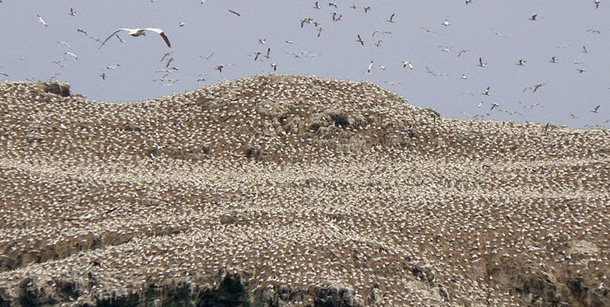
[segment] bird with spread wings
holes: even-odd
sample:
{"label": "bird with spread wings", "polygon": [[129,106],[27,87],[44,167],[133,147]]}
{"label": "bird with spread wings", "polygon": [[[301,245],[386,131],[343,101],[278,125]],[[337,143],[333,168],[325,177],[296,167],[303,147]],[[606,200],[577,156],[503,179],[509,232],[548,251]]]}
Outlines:
{"label": "bird with spread wings", "polygon": [[121,31],[125,31],[129,33],[126,34],[133,36],[133,37],[144,36],[147,31],[153,32],[159,34],[166,44],[167,46],[171,48],[171,46],[170,42],[168,38],[162,29],[158,28],[138,28],[134,29],[126,28],[120,28],[116,30],[105,39],[101,44],[99,48],[100,48],[105,45],[106,42],[116,34]]}

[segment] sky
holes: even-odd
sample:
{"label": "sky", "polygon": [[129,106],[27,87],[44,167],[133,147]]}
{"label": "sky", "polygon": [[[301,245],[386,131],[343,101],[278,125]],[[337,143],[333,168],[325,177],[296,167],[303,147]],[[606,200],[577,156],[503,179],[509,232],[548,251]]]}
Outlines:
{"label": "sky", "polygon": [[[445,117],[468,118],[561,124],[573,127],[610,127],[610,2],[601,1],[597,9],[594,0],[526,0],[494,1],[474,0],[468,4],[463,0],[398,1],[394,0],[364,1],[360,0],[331,2],[306,0],[206,0],[114,0],[96,1],[0,0],[0,26],[3,42],[0,46],[0,80],[57,80],[71,83],[71,91],[95,100],[118,102],[138,101],[193,90],[219,82],[260,74],[304,74],[358,81],[368,81],[401,95],[412,105],[437,109]],[[155,32],[148,32],[146,36],[132,37],[123,32],[112,38],[101,48],[99,43],[120,27],[133,28],[162,28],[172,44],[170,49]],[[356,40],[359,34],[365,45]],[[256,51],[263,53],[255,60]],[[523,66],[517,65],[519,60],[525,61]],[[269,58],[264,56],[270,47]],[[39,21],[39,14],[47,26]],[[485,67],[479,65],[480,57]]]}

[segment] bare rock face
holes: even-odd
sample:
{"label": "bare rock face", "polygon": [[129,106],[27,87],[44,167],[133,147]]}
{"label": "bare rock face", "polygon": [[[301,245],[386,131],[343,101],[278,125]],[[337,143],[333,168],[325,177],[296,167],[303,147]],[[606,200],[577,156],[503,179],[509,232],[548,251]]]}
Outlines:
{"label": "bare rock face", "polygon": [[530,300],[531,305],[546,306],[556,306],[561,300],[561,291],[558,286],[558,282],[554,276],[544,272],[538,271],[536,272],[516,275],[513,287],[517,295],[525,296],[527,300]]}
{"label": "bare rock face", "polygon": [[54,82],[38,82],[37,84],[40,89],[45,93],[48,93],[58,95],[62,97],[68,97],[71,95],[70,90],[70,86],[68,83]]}
{"label": "bare rock face", "polygon": [[588,306],[610,306],[610,233],[610,140],[607,129],[573,129],[529,123],[469,121],[445,118],[433,110],[410,106],[402,97],[372,84],[304,76],[254,76],[147,101],[120,103],[96,102],[70,92],[68,84],[0,81],[0,307],[37,305],[100,306]]}
{"label": "bare rock face", "polygon": [[324,306],[328,307],[335,306],[346,307],[359,306],[363,305],[355,299],[353,290],[349,288],[338,287],[334,286],[325,286],[318,289],[314,301],[315,306]]}

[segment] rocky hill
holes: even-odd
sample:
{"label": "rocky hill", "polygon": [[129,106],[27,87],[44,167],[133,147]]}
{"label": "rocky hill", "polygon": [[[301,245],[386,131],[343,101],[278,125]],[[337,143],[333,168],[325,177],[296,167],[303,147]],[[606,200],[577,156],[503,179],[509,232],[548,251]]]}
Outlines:
{"label": "rocky hill", "polygon": [[140,102],[116,103],[93,101],[72,93],[66,83],[0,81],[0,307],[62,304],[80,306],[176,306],[190,304],[202,306],[404,306],[412,305],[495,306],[610,306],[610,131],[599,129],[578,129],[527,123],[458,120],[440,116],[435,110],[412,107],[401,97],[372,84],[311,77],[265,75],[231,81],[180,94]]}

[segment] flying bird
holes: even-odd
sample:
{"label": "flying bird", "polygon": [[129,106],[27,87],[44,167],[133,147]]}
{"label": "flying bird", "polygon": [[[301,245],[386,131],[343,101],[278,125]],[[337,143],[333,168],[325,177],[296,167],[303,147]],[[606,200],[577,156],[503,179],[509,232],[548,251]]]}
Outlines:
{"label": "flying bird", "polygon": [[313,18],[309,17],[301,19],[301,24],[300,22],[301,28],[303,28],[305,23],[310,24],[313,22]]}
{"label": "flying bird", "polygon": [[478,66],[481,67],[486,67],[487,63],[485,63],[483,62],[481,57],[479,58],[479,62]]}
{"label": "flying bird", "polygon": [[72,9],[74,8],[70,8],[69,13],[67,13],[71,16],[76,16],[76,12]]}
{"label": "flying bird", "polygon": [[505,38],[505,36],[501,33],[492,28],[491,30],[495,33],[494,34],[502,38]]}
{"label": "flying bird", "polygon": [[138,28],[134,29],[126,28],[120,28],[116,30],[109,36],[103,41],[98,49],[102,47],[108,40],[116,34],[121,31],[127,31],[129,36],[130,35],[134,37],[143,36],[145,36],[145,31],[150,31],[159,34],[166,44],[167,46],[171,48],[171,45],[169,40],[162,29],[156,28]]}
{"label": "flying bird", "polygon": [[391,14],[391,15],[387,21],[387,22],[394,23],[395,21],[393,19],[395,15],[395,13]]}
{"label": "flying bird", "polygon": [[238,16],[241,16],[241,14],[236,11],[232,10],[227,10],[230,12]]}
{"label": "flying bird", "polygon": [[595,0],[594,2],[596,9],[598,9],[601,1],[599,0]]}
{"label": "flying bird", "polygon": [[167,68],[168,68],[170,64],[174,61],[174,58],[172,57],[170,57],[167,62],[165,66]]}
{"label": "flying bird", "polygon": [[43,18],[39,15],[37,15],[39,22],[46,27],[48,27],[48,25]]}
{"label": "flying bird", "polygon": [[462,49],[458,54],[457,56],[459,57],[464,53],[470,52],[470,50],[468,49]]}
{"label": "flying bird", "polygon": [[254,61],[257,61],[259,56],[261,55],[261,51],[256,51],[254,54]]}
{"label": "flying bird", "polygon": [[448,20],[449,19],[445,19],[445,21],[441,24],[444,26],[449,26],[450,24]]}
{"label": "flying bird", "polygon": [[376,30],[372,33],[372,37],[374,37],[377,33],[386,34],[392,34],[392,32],[388,30]]}
{"label": "flying bird", "polygon": [[77,60],[78,60],[78,56],[75,54],[71,52],[67,51],[63,53],[66,55],[67,55],[71,56]]}
{"label": "flying bird", "polygon": [[488,86],[484,92],[481,94],[484,95],[489,96],[490,94],[490,87]]}
{"label": "flying bird", "polygon": [[367,73],[371,73],[373,66],[373,62],[375,61],[371,60],[369,64],[367,69]]}
{"label": "flying bird", "polygon": [[446,44],[444,45],[440,45],[437,47],[441,48],[441,51],[446,52],[450,52],[452,47],[452,46]]}
{"label": "flying bird", "polygon": [[532,93],[535,93],[538,89],[544,85],[546,84],[543,83],[537,83],[537,84],[530,86],[527,87],[522,91],[525,92],[529,89],[532,89]]}
{"label": "flying bird", "polygon": [[211,54],[207,56],[203,56],[199,55],[199,57],[205,59],[205,60],[209,60],[211,56],[212,57],[215,53],[213,51]]}
{"label": "flying bird", "polygon": [[521,59],[519,59],[517,64],[516,65],[520,66],[524,66],[524,64],[528,61]]}
{"label": "flying bird", "polygon": [[359,34],[357,35],[358,39],[356,41],[360,43],[360,44],[364,46],[364,42]]}
{"label": "flying bird", "polygon": [[591,112],[596,113],[598,113],[598,109],[602,106],[600,105],[598,105],[594,107],[591,111]]}
{"label": "flying bird", "polygon": [[529,20],[534,21],[536,21],[536,19],[538,15],[539,14],[533,14],[529,19]]}

